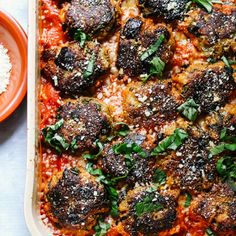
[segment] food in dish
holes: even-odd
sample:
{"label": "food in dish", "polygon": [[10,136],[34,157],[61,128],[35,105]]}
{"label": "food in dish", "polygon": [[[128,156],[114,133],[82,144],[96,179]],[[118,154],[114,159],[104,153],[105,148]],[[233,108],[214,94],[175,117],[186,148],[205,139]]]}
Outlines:
{"label": "food in dish", "polygon": [[220,3],[208,1],[175,1],[95,0],[76,0],[66,1],[40,0],[40,62],[41,74],[39,88],[39,103],[40,125],[39,174],[40,210],[42,221],[57,235],[106,235],[110,236],[173,235],[236,235],[236,200],[235,196],[236,164],[235,156],[236,148],[236,106],[235,59],[236,7],[233,0],[224,0]]}

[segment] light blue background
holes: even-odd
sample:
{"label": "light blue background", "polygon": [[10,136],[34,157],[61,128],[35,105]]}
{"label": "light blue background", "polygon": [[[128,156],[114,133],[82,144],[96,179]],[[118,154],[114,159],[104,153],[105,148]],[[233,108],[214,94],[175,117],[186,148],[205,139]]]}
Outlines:
{"label": "light blue background", "polygon": [[[26,98],[21,105],[13,115],[3,123],[0,123],[0,236],[28,236],[30,235],[25,224],[23,207],[24,201],[25,176],[26,164]],[[27,0],[0,0],[0,8],[5,10],[17,19],[27,31]]]}

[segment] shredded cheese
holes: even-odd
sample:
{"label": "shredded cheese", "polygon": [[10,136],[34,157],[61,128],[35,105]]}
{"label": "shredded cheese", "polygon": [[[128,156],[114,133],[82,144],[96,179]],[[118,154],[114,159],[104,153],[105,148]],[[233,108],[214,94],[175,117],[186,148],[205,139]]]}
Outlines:
{"label": "shredded cheese", "polygon": [[12,66],[8,53],[8,51],[1,43],[0,46],[0,66],[1,64],[0,71],[0,94],[6,92],[7,87],[9,84],[10,77]]}

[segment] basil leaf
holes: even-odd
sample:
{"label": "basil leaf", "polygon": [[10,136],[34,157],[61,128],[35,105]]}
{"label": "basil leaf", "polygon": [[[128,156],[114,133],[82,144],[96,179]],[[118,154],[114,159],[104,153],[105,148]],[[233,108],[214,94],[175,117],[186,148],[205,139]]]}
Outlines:
{"label": "basil leaf", "polygon": [[96,232],[95,236],[105,236],[107,232],[110,228],[110,224],[109,223],[105,223],[104,220],[100,219],[99,219],[97,224],[94,228],[95,232]]}
{"label": "basil leaf", "polygon": [[74,34],[74,40],[79,41],[80,43],[80,47],[83,48],[85,44],[86,41],[90,39],[91,38],[82,31],[83,30],[77,29],[75,33]]}
{"label": "basil leaf", "polygon": [[188,138],[188,136],[187,132],[182,129],[179,129],[179,128],[175,130],[173,134],[168,137],[167,137],[159,143],[157,147],[152,151],[151,156],[155,156],[161,153],[166,151],[168,149],[173,150],[177,150],[182,144],[184,140]]}
{"label": "basil leaf", "polygon": [[161,184],[159,185],[165,184],[166,180],[167,177],[165,172],[164,171],[160,169],[156,169],[154,173],[153,180],[154,184],[155,183]]}
{"label": "basil leaf", "polygon": [[90,77],[92,75],[93,75],[95,64],[95,54],[93,53],[89,60],[87,67],[84,73],[83,74],[83,78],[86,79]]}
{"label": "basil leaf", "polygon": [[211,229],[209,228],[205,230],[207,231],[206,232],[208,236],[215,236],[215,235]]}
{"label": "basil leaf", "polygon": [[151,193],[149,195],[145,197],[143,201],[139,202],[135,205],[135,212],[137,216],[141,216],[146,213],[150,213],[156,211],[162,210],[163,209],[163,205],[159,203],[154,203],[153,200],[155,196],[155,194]]}
{"label": "basil leaf", "polygon": [[222,56],[221,58],[223,62],[224,62],[226,67],[231,69],[231,66],[228,60],[225,56]]}
{"label": "basil leaf", "polygon": [[230,144],[226,143],[222,143],[212,148],[210,151],[213,156],[216,155],[217,155],[223,152],[228,150],[229,151],[236,151],[236,143]]}
{"label": "basil leaf", "polygon": [[195,121],[197,117],[198,113],[198,107],[199,107],[195,102],[193,99],[190,99],[188,100],[183,104],[176,109],[180,112],[187,118],[191,121]]}
{"label": "basil leaf", "polygon": [[147,155],[146,153],[138,144],[134,143],[120,143],[122,144],[117,144],[113,146],[113,150],[115,154],[127,154],[129,155],[133,153],[136,153],[141,157],[145,158]]}
{"label": "basil leaf", "polygon": [[192,0],[192,2],[196,3],[206,9],[208,13],[212,12],[212,0]]}
{"label": "basil leaf", "polygon": [[191,203],[192,197],[188,192],[186,195],[186,199],[184,205],[185,208],[189,207]]}
{"label": "basil leaf", "polygon": [[114,129],[115,128],[118,126],[119,128],[120,126],[119,131],[116,132],[117,135],[123,137],[127,136],[129,134],[130,130],[129,125],[123,122],[118,122],[113,125]]}
{"label": "basil leaf", "polygon": [[98,140],[97,139],[95,143],[97,148],[98,148],[98,152],[95,154],[90,154],[86,153],[81,156],[85,159],[90,159],[88,160],[95,159],[100,156],[104,148],[102,143]]}
{"label": "basil leaf", "polygon": [[162,43],[165,39],[165,36],[164,35],[160,35],[159,39],[152,45],[142,54],[140,59],[142,60],[140,61],[145,61],[145,60],[156,52]]}
{"label": "basil leaf", "polygon": [[108,189],[109,198],[111,202],[111,210],[110,214],[114,217],[117,217],[119,215],[118,204],[118,194],[115,188],[109,186]]}

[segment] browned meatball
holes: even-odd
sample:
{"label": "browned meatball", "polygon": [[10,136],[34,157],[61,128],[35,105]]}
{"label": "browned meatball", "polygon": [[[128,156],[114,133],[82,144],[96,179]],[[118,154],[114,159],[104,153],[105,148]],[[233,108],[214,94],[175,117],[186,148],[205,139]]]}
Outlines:
{"label": "browned meatball", "polygon": [[207,13],[205,10],[197,9],[189,12],[189,18],[187,18],[187,28],[188,32],[196,36],[198,43],[197,45],[199,49],[203,50],[207,55],[212,56],[219,57],[226,52],[233,51],[235,54],[236,46],[235,36],[236,30],[236,7],[232,5],[233,6],[227,6],[228,11],[223,12],[221,7],[221,9],[214,8],[212,13]]}
{"label": "browned meatball", "polygon": [[127,232],[134,236],[142,234],[145,235],[154,235],[161,231],[172,228],[174,223],[176,219],[176,202],[173,196],[167,194],[165,195],[160,194],[157,190],[145,187],[139,187],[135,189],[128,192],[127,196],[123,202],[122,201],[119,208],[123,216],[124,220],[122,221],[123,225]]}
{"label": "browned meatball", "polygon": [[189,0],[139,0],[139,3],[143,12],[146,16],[149,15],[151,15],[157,17],[161,17],[167,20],[173,20],[178,19],[182,17],[185,11],[186,5],[188,1]]}
{"label": "browned meatball", "polygon": [[[163,24],[159,24],[155,26],[151,27],[144,24],[140,18],[130,18],[126,23],[121,33],[121,36],[118,51],[117,66],[119,69],[123,69],[124,73],[132,77],[139,76],[139,75],[148,73],[150,69],[150,63],[154,57],[159,57],[164,63],[168,63],[172,55],[172,47],[173,43],[172,39],[170,35],[171,34],[167,27]],[[163,42],[161,42],[159,48],[150,55],[145,58],[142,58],[143,54],[148,51],[150,47],[163,37],[164,36]]]}
{"label": "browned meatball", "polygon": [[175,153],[171,155],[170,159],[164,162],[164,169],[172,176],[175,183],[181,190],[189,192],[194,194],[199,192],[210,188],[216,180],[217,176],[215,166],[215,162],[213,158],[209,159],[209,140],[207,136],[195,137],[190,132],[189,137]]}
{"label": "browned meatball", "polygon": [[54,50],[49,51],[45,51],[42,56],[44,62],[42,72],[43,76],[52,81],[55,87],[59,89],[62,93],[68,96],[74,96],[87,93],[89,92],[89,89],[93,87],[97,79],[100,76],[106,72],[109,66],[109,63],[107,55],[106,50],[101,47],[98,43],[92,42],[88,42],[85,46],[85,48],[81,48],[78,43],[71,43],[66,46],[60,47]]}
{"label": "browned meatball", "polygon": [[96,224],[96,220],[99,213],[108,212],[108,201],[106,196],[106,192],[104,186],[97,181],[95,177],[92,176],[86,172],[81,168],[75,168],[73,169],[65,169],[63,172],[53,176],[48,188],[47,196],[49,208],[49,212],[47,212],[55,223],[60,226],[71,229],[90,229]]}
{"label": "browned meatball", "polygon": [[204,67],[201,69],[196,66],[192,68],[190,72],[187,76],[190,82],[185,85],[183,92],[183,96],[186,98],[192,98],[199,105],[202,112],[209,112],[225,104],[232,93],[236,89],[236,85],[231,71],[223,65],[219,63],[220,64],[215,64],[210,66]]}
{"label": "browned meatball", "polygon": [[177,114],[176,110],[179,104],[175,97],[171,93],[171,84],[150,81],[145,84],[141,82],[134,82],[129,84],[123,93],[124,102],[123,100],[126,117],[129,122],[137,126],[144,127],[142,126],[152,128],[157,126],[166,124],[176,118]]}
{"label": "browned meatball", "polygon": [[68,29],[69,33],[74,33],[77,29],[81,30],[85,33],[91,35],[96,35],[103,36],[107,34],[111,30],[114,25],[116,18],[115,13],[115,9],[113,5],[110,0],[71,0],[67,12],[66,10],[66,15],[65,24]]}
{"label": "browned meatball", "polygon": [[121,179],[126,181],[132,185],[136,183],[145,183],[152,182],[154,172],[155,164],[155,159],[148,157],[148,152],[142,149],[145,156],[140,155],[140,154],[135,152],[135,151],[128,155],[123,153],[117,154],[115,153],[114,149],[117,145],[128,144],[134,144],[142,148],[141,146],[144,140],[145,140],[145,136],[138,134],[132,134],[123,140],[109,144],[105,147],[101,157],[100,162],[101,167],[105,173],[109,174],[112,178],[121,177],[125,177]]}
{"label": "browned meatball", "polygon": [[219,235],[236,235],[236,198],[234,192],[225,184],[219,184],[214,186],[212,190],[208,193],[203,193],[197,196],[197,198],[192,202],[191,207],[191,212],[199,217],[199,216],[209,223],[212,229],[220,233]]}
{"label": "browned meatball", "polygon": [[[52,125],[47,127],[43,130],[44,139],[48,144],[55,148],[56,147],[63,151],[68,150],[81,152],[82,151],[91,149],[96,147],[95,142],[98,139],[102,140],[104,138],[110,133],[111,129],[109,113],[106,106],[95,99],[83,98],[78,99],[80,100],[66,102],[58,111],[58,119],[59,121],[55,124],[62,123],[59,127],[51,129]],[[65,148],[60,141],[62,139],[68,144]],[[57,140],[58,142],[54,142]]]}

